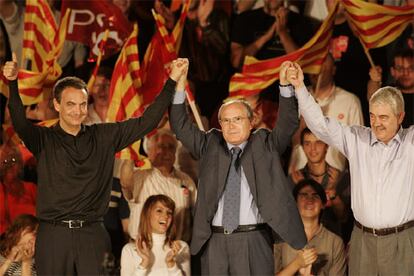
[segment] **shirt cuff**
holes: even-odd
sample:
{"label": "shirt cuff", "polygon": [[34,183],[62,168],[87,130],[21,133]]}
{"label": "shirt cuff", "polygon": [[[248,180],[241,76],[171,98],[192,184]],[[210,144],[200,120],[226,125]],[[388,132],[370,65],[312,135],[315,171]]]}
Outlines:
{"label": "shirt cuff", "polygon": [[183,104],[185,102],[185,98],[186,96],[185,91],[176,91],[174,95],[173,102],[173,104]]}
{"label": "shirt cuff", "polygon": [[286,97],[284,98],[289,98],[295,96],[295,92],[293,86],[279,86],[281,96]]}

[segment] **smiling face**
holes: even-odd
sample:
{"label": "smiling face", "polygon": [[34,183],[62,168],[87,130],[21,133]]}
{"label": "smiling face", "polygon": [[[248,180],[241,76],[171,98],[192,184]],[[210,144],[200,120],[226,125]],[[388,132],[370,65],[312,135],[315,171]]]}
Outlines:
{"label": "smiling face", "polygon": [[386,144],[396,135],[403,120],[404,116],[404,112],[397,115],[393,112],[391,106],[388,104],[378,102],[370,105],[370,120],[371,128],[378,140]]}
{"label": "smiling face", "polygon": [[150,222],[151,228],[153,233],[160,234],[166,234],[171,224],[173,216],[173,211],[164,205],[159,201],[158,200],[153,207],[150,212]]}
{"label": "smiling face", "polygon": [[315,135],[311,133],[306,133],[308,134],[304,134],[303,139],[302,146],[306,156],[308,160],[308,162],[313,163],[319,163],[324,161],[325,159],[328,148],[328,145],[326,144],[322,141],[318,139]]}
{"label": "smiling face", "polygon": [[252,123],[248,116],[248,112],[245,107],[242,103],[236,102],[223,107],[219,115],[219,121],[221,126],[224,139],[229,143],[233,145],[239,145],[246,141],[249,137],[252,129]]}
{"label": "smiling face", "polygon": [[321,199],[318,194],[312,187],[313,186],[304,186],[299,192],[297,196],[297,206],[302,219],[319,219],[319,216],[324,207]]}
{"label": "smiling face", "polygon": [[81,124],[87,115],[87,107],[88,95],[86,91],[82,89],[78,89],[73,87],[66,87],[62,92],[60,102],[54,99],[54,105],[55,109],[59,112],[59,118],[61,127],[67,132],[71,133],[79,131]]}

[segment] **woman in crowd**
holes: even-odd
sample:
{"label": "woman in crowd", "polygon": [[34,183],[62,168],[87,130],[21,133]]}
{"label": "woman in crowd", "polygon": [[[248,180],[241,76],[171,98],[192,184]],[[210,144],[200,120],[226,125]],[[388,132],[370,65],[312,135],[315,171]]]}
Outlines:
{"label": "woman in crowd", "polygon": [[13,223],[2,236],[0,243],[0,276],[7,275],[18,275],[27,276],[36,275],[36,272],[34,268],[34,260],[35,242],[38,225],[38,219],[32,215],[28,214],[24,214],[17,217],[13,222]]}
{"label": "woman in crowd", "polygon": [[36,185],[31,182],[23,181],[23,163],[22,156],[17,146],[16,146],[10,142],[2,145],[0,148],[0,234],[4,233],[18,215],[23,214],[30,214],[35,215],[36,211]]}
{"label": "woman in crowd", "polygon": [[293,194],[297,202],[297,206],[303,222],[308,242],[307,249],[296,251],[286,243],[275,244],[275,270],[278,275],[295,275],[296,273],[308,275],[345,275],[346,268],[344,246],[341,238],[328,230],[320,223],[320,217],[327,201],[326,195],[322,186],[313,179],[304,179],[297,184],[293,190]]}
{"label": "woman in crowd", "polygon": [[175,229],[173,217],[175,208],[175,204],[173,200],[167,196],[163,195],[152,195],[145,202],[142,211],[139,226],[139,233],[135,241],[124,246],[121,257],[121,275],[190,275],[190,255],[188,245],[184,242],[179,240],[175,240]]}

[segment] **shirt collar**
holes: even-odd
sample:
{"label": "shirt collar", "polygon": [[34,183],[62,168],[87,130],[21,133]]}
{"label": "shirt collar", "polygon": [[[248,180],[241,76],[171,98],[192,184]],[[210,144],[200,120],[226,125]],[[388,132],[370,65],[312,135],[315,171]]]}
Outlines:
{"label": "shirt collar", "polygon": [[[401,144],[402,140],[403,129],[400,125],[399,131],[396,134],[390,141],[390,142],[394,140],[399,144]],[[377,143],[381,143],[383,142],[379,141],[375,135],[371,128],[370,146],[372,146]]]}
{"label": "shirt collar", "polygon": [[226,143],[229,150],[230,150],[234,147],[238,147],[243,151],[246,145],[247,145],[247,141],[243,142],[243,143],[239,145],[235,145],[228,143]]}
{"label": "shirt collar", "polygon": [[[53,127],[59,134],[63,135],[67,135],[74,136],[68,133],[64,130],[62,129],[60,125],[60,121],[57,121],[55,125]],[[86,128],[84,124],[81,124],[81,128],[77,135],[75,137],[80,135],[83,134],[86,130]]]}

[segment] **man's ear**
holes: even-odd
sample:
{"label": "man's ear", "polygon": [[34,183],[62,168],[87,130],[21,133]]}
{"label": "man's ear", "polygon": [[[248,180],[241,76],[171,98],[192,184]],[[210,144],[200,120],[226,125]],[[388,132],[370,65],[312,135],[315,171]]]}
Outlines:
{"label": "man's ear", "polygon": [[60,103],[58,103],[56,99],[53,99],[53,103],[54,107],[57,112],[60,112]]}
{"label": "man's ear", "polygon": [[398,117],[398,124],[401,125],[405,116],[405,112],[401,112]]}

